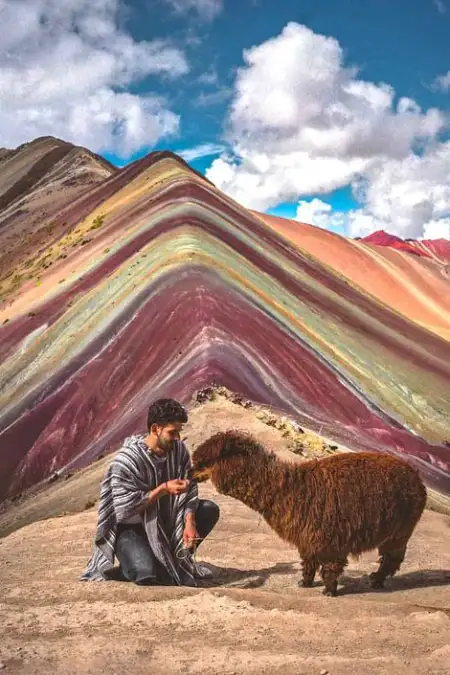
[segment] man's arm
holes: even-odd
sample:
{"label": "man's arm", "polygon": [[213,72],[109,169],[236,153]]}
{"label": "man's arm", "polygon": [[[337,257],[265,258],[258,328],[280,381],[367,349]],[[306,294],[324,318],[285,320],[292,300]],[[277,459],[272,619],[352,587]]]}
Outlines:
{"label": "man's arm", "polygon": [[113,499],[113,504],[117,522],[122,522],[130,518],[139,513],[141,509],[147,505],[149,496],[148,490],[142,489],[142,482],[137,465],[126,453],[119,453],[113,461],[111,465],[111,474],[110,483]]}
{"label": "man's arm", "polygon": [[185,525],[188,526],[194,527],[196,530],[196,515],[194,511],[187,511],[185,514]]}
{"label": "man's arm", "polygon": [[146,489],[142,489],[142,478],[139,474],[137,465],[127,456],[119,453],[111,465],[111,486],[115,513],[118,522],[122,522],[142,512],[165,494],[179,494],[188,490],[188,481],[182,480],[171,480],[153,487],[149,485]]}
{"label": "man's arm", "polygon": [[176,479],[165,482],[159,485],[155,488],[147,493],[145,501],[138,506],[133,515],[143,513],[148,506],[149,506],[165,495],[170,494],[176,495],[185,492],[187,487],[186,481]]}
{"label": "man's arm", "polygon": [[[196,481],[189,480],[189,487],[186,501],[185,516],[185,525],[191,524],[195,527],[196,520],[195,519],[195,515],[198,505],[198,487]],[[182,474],[184,479],[188,479],[189,472],[192,467],[191,457],[184,442],[182,442],[183,449],[182,458]]]}
{"label": "man's arm", "polygon": [[113,498],[114,508],[118,522],[122,522],[138,514],[140,514],[150,505],[167,493],[167,484],[156,486],[148,485],[147,489],[142,489],[142,478],[139,474],[139,469],[135,462],[128,456],[124,453],[119,453],[113,461],[111,465],[111,477],[110,482]]}
{"label": "man's arm", "polygon": [[163,496],[168,494],[167,483],[163,483],[159,485],[154,489],[150,490],[147,494],[147,499],[136,509],[135,514],[140,514],[144,512],[146,508],[155,502]]}
{"label": "man's arm", "polygon": [[[185,519],[183,535],[183,541],[185,546],[190,549],[194,546],[199,535],[197,530],[196,519],[196,512],[198,505],[198,489],[197,482],[190,480],[185,509]],[[190,455],[184,443],[183,443],[182,466],[182,474],[186,480],[188,479],[189,471],[192,466]]]}

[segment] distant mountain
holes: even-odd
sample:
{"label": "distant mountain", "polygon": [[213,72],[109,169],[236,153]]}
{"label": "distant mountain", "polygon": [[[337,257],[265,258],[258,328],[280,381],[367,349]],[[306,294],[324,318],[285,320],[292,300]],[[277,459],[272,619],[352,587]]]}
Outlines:
{"label": "distant mountain", "polygon": [[450,263],[450,241],[445,239],[429,240],[420,240],[408,239],[404,240],[398,236],[387,233],[383,230],[379,230],[365,237],[360,239],[363,243],[388,247],[425,258],[431,258],[443,263]]}
{"label": "distant mountain", "polygon": [[0,287],[3,280],[13,273],[30,254],[49,244],[50,240],[49,235],[54,226],[54,222],[67,205],[72,204],[82,195],[118,171],[117,168],[99,156],[85,149],[52,137],[43,137],[22,145],[14,150],[0,150]]}
{"label": "distant mountain", "polygon": [[56,181],[59,187],[72,187],[76,185],[88,185],[92,182],[98,182],[98,175],[104,178],[118,169],[101,157],[84,148],[77,147],[70,143],[51,137],[42,137],[24,144],[13,150],[0,149],[0,211],[4,209],[19,198],[23,200],[38,187],[50,186]]}
{"label": "distant mountain", "polygon": [[4,148],[0,148],[0,163],[9,157],[14,154],[15,150],[8,149]]}

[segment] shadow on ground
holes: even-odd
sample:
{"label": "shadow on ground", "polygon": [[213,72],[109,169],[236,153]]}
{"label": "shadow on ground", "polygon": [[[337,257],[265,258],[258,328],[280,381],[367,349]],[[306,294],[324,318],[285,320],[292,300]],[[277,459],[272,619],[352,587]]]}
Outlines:
{"label": "shadow on ground", "polygon": [[368,574],[358,577],[343,575],[340,580],[340,586],[339,595],[345,595],[355,593],[367,592],[380,593],[388,593],[419,588],[425,588],[439,586],[450,586],[450,570],[420,570],[402,574],[401,573],[387,580],[384,589],[375,590],[370,587]]}
{"label": "shadow on ground", "polygon": [[[369,584],[369,576],[364,574],[356,576],[343,575],[340,580],[340,595],[365,592],[392,592],[417,588],[423,588],[439,586],[450,586],[450,570],[426,569],[397,575],[387,580],[385,589],[380,591],[371,588]],[[293,587],[297,587],[297,583],[301,576],[298,563],[278,563],[270,567],[259,569],[242,570],[234,568],[209,565],[214,574],[214,578],[210,581],[202,581],[202,586],[228,586],[237,585],[241,588],[259,588],[265,585],[273,575],[296,575],[297,579],[292,580]],[[315,586],[323,586],[320,577],[316,577]]]}
{"label": "shadow on ground", "polygon": [[[216,565],[208,564],[214,576],[211,580],[203,579],[199,581],[199,587],[203,588],[220,587],[236,587],[242,589],[253,589],[260,588],[266,585],[274,575],[295,576],[290,582],[293,589],[297,589],[301,577],[298,563],[276,563],[275,565],[265,568],[244,570],[230,567],[221,567]],[[348,595],[362,593],[390,593],[418,588],[423,588],[441,586],[450,586],[450,570],[423,570],[401,574],[387,580],[384,589],[372,589],[369,584],[369,576],[364,574],[357,576],[343,575],[339,582],[339,595]],[[121,577],[119,568],[115,568],[110,578],[117,581],[126,581]],[[317,576],[313,587],[319,587],[323,586],[321,578]]]}
{"label": "shadow on ground", "polygon": [[[298,563],[277,563],[270,567],[257,569],[243,570],[228,567],[224,567],[208,564],[208,566],[212,571],[215,577],[210,581],[202,581],[202,586],[232,586],[237,585],[241,588],[245,589],[254,588],[259,588],[265,585],[273,575],[299,575]],[[294,586],[297,582],[293,581]]]}

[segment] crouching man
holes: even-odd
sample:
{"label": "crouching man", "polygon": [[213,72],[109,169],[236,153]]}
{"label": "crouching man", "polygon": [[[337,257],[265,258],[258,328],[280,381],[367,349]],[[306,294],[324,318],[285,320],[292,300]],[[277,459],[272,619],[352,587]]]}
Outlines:
{"label": "crouching man", "polygon": [[[183,406],[173,399],[159,399],[150,405],[148,412],[148,435],[134,435],[127,438],[108,469],[101,486],[98,513],[98,520],[93,554],[80,580],[89,581],[120,578],[142,585],[160,584],[197,585],[196,579],[213,576],[208,568],[194,561],[192,553],[214,527],[219,517],[219,508],[213,501],[198,499],[197,483],[187,480],[191,462],[187,448],[180,439],[183,424],[187,422],[187,414]],[[120,565],[118,572],[113,563],[116,556]]]}

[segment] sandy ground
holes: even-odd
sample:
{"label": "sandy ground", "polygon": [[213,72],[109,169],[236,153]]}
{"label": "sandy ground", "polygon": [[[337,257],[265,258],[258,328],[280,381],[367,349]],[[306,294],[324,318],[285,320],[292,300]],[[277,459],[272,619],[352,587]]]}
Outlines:
{"label": "sandy ground", "polygon": [[[84,583],[77,580],[89,557],[96,520],[96,507],[72,515],[50,518],[62,510],[64,494],[75,510],[77,493],[81,511],[93,485],[103,471],[107,459],[67,481],[29,499],[26,512],[31,522],[32,503],[36,500],[36,515],[48,519],[26,525],[0,540],[1,595],[0,600],[0,659],[5,673],[104,674],[253,674],[320,675],[382,674],[450,675],[450,517],[426,511],[414,535],[402,571],[383,592],[370,591],[366,575],[375,569],[377,552],[366,554],[359,562],[351,561],[342,582],[339,598],[324,598],[320,581],[313,589],[298,588],[299,566],[297,551],[282,542],[254,512],[230,498],[217,495],[210,484],[200,485],[202,496],[215,499],[221,508],[221,520],[197,555],[211,565],[216,579],[200,588],[142,588],[120,582]],[[218,428],[250,425],[263,441],[284,456],[289,456],[282,434],[254,417],[236,406],[207,404],[193,413],[187,433],[191,447]],[[8,526],[4,513],[2,527]]]}

